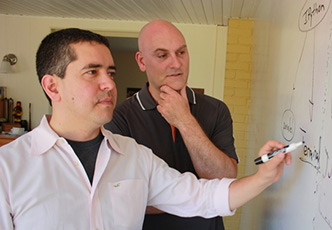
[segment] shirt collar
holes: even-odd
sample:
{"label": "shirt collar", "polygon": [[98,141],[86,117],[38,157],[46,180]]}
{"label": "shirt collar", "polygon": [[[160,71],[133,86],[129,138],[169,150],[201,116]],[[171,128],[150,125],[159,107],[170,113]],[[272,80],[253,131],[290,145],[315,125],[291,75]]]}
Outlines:
{"label": "shirt collar", "polygon": [[56,142],[60,138],[49,125],[49,121],[51,117],[51,115],[44,115],[38,127],[37,127],[31,131],[31,155],[40,155],[46,152],[53,147]]}
{"label": "shirt collar", "polygon": [[[143,110],[151,110],[156,108],[157,106],[156,102],[155,102],[150,93],[148,89],[149,83],[147,82],[144,87],[143,89],[142,89],[134,95]],[[194,92],[191,88],[187,87],[186,86],[186,91],[188,100],[190,104],[196,104],[196,96]]]}
{"label": "shirt collar", "polygon": [[115,138],[117,134],[113,134],[111,131],[107,130],[102,126],[101,129],[102,134],[106,137],[110,148],[111,148],[115,151],[119,153],[124,155],[126,153],[124,152],[123,152],[119,146],[117,141],[119,140]]}
{"label": "shirt collar", "polygon": [[[45,153],[50,149],[56,144],[58,140],[66,140],[63,138],[58,136],[58,134],[50,127],[49,123],[51,116],[52,115],[44,115],[40,123],[40,125],[31,131],[31,155],[41,155]],[[108,147],[121,154],[124,154],[123,150],[122,152],[117,142],[115,137],[114,139],[114,134],[102,127],[101,130],[102,134],[107,138],[108,143]]]}

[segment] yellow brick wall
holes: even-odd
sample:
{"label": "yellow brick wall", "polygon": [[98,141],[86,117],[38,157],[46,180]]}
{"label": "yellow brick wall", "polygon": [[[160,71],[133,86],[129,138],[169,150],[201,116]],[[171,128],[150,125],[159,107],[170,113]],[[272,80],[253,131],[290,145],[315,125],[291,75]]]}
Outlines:
{"label": "yellow brick wall", "polygon": [[[246,142],[247,138],[248,116],[250,101],[251,74],[252,40],[253,20],[231,19],[229,21],[227,43],[226,68],[224,90],[224,101],[228,106],[232,115],[236,150],[240,160],[238,167],[238,179],[244,176],[246,157]],[[238,209],[235,215],[231,217],[224,217],[225,230],[238,230],[240,225],[241,209]]]}

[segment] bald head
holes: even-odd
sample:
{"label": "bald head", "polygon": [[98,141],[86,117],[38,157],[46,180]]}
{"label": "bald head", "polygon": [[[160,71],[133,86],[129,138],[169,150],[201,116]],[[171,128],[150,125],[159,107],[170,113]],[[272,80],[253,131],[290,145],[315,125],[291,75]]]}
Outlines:
{"label": "bald head", "polygon": [[152,21],[143,27],[140,33],[138,42],[139,46],[139,50],[136,54],[135,58],[141,71],[146,72],[149,84],[149,91],[156,102],[159,101],[161,91],[160,89],[164,84],[176,91],[179,91],[185,87],[187,82],[189,71],[189,56],[185,39],[181,32],[172,24],[167,21],[158,19]]}
{"label": "bald head", "polygon": [[143,27],[140,32],[138,40],[138,45],[139,51],[144,52],[145,49],[147,45],[151,44],[151,42],[157,39],[164,38],[179,39],[183,40],[183,41],[185,45],[185,39],[181,32],[171,23],[167,21],[161,19],[157,19],[150,22]]}

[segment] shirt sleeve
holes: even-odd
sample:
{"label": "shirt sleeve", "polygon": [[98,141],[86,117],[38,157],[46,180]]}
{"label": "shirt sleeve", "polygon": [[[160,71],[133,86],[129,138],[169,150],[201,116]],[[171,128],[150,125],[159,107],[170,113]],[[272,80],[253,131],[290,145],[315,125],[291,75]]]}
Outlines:
{"label": "shirt sleeve", "polygon": [[221,216],[227,216],[234,215],[236,211],[236,209],[234,210],[230,210],[229,201],[229,187],[232,182],[236,180],[237,179],[224,178],[222,179],[221,179],[216,189],[214,196],[214,202],[216,210],[218,210],[218,215]]}
{"label": "shirt sleeve", "polygon": [[212,135],[210,138],[211,140],[215,145],[229,156],[239,162],[238,156],[237,156],[234,143],[233,128],[233,122],[230,111],[229,110],[226,104],[222,102],[219,102],[218,109],[217,117],[216,118],[214,130]]}
{"label": "shirt sleeve", "polygon": [[224,179],[220,180],[216,179],[213,180],[199,179],[192,173],[188,173],[181,174],[177,171],[167,166],[167,164],[159,158],[155,157],[151,173],[148,204],[150,206],[154,206],[159,209],[172,214],[185,217],[201,216],[207,218],[211,218],[217,216],[223,216],[232,215],[236,212],[229,209],[229,186],[234,179]]}

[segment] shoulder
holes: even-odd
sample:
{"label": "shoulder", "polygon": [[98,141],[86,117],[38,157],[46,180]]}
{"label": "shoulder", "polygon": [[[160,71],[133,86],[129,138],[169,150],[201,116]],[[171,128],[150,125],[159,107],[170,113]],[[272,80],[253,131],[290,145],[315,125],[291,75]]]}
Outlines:
{"label": "shoulder", "polygon": [[28,133],[21,136],[7,144],[1,147],[0,148],[0,160],[3,161],[16,161],[17,163],[25,159],[30,155],[31,149],[31,133]]}
{"label": "shoulder", "polygon": [[4,150],[9,150],[15,147],[17,147],[23,145],[30,144],[31,140],[31,134],[33,131],[26,133],[18,137],[9,143],[0,147],[0,150],[6,149]]}
{"label": "shoulder", "polygon": [[228,107],[225,102],[222,101],[218,99],[211,96],[207,95],[197,92],[195,92],[196,100],[196,105],[200,107],[211,107],[220,110],[228,110]]}
{"label": "shoulder", "polygon": [[135,139],[130,137],[121,135],[122,134],[117,134],[111,133],[108,137],[109,140],[111,145],[114,149],[117,149],[123,153],[127,155],[129,154],[130,155],[138,153],[151,154],[152,152],[152,150],[145,146],[137,143]]}
{"label": "shoulder", "polygon": [[116,106],[113,112],[113,116],[111,121],[104,125],[105,128],[112,131],[114,133],[120,133],[127,136],[131,133],[130,132],[128,128],[129,124],[132,120],[135,120],[137,116],[140,112],[140,108],[139,108],[135,99],[133,95],[132,97],[127,99]]}
{"label": "shoulder", "polygon": [[127,166],[128,165],[133,165],[133,167],[137,167],[150,168],[155,163],[161,161],[161,159],[156,156],[152,151],[151,149],[143,145],[137,143],[133,138],[125,136],[123,136],[119,134],[111,134],[112,137],[110,139],[111,145],[113,150],[120,153],[121,157],[121,159],[125,161]]}
{"label": "shoulder", "polygon": [[129,108],[133,108],[131,107],[135,104],[137,104],[136,96],[134,95],[129,98],[128,98],[122,102],[117,105],[115,109],[117,111],[125,111]]}
{"label": "shoulder", "polygon": [[227,105],[222,101],[218,99],[204,94],[199,93],[195,92],[196,100],[196,104],[191,104],[191,111],[192,113],[198,121],[202,124],[208,124],[213,126],[225,122],[231,122],[232,118],[231,117],[231,113]]}

